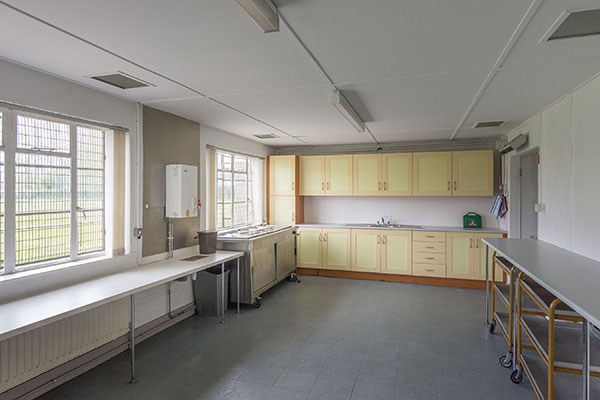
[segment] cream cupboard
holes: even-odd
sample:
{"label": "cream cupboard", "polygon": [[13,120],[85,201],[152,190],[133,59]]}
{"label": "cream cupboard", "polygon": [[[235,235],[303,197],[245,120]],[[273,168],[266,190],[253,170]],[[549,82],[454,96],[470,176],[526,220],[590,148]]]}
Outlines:
{"label": "cream cupboard", "polygon": [[[447,251],[446,255],[447,277],[450,278],[485,280],[485,263],[486,251],[485,246],[481,240],[487,237],[502,237],[502,234],[468,233],[451,232],[447,234],[446,245]],[[496,280],[503,280],[503,275],[501,269],[496,268]]]}
{"label": "cream cupboard", "polygon": [[[299,196],[306,196],[494,196],[494,173],[493,162],[494,154],[492,150],[477,150],[473,151],[373,154],[338,155],[332,156],[299,156]],[[272,194],[276,195],[290,192],[294,186],[293,182],[292,161],[288,158],[296,156],[275,156],[285,158],[271,164],[275,170],[270,181],[274,188]],[[276,170],[282,168],[281,174]]]}
{"label": "cream cupboard", "polygon": [[300,228],[297,233],[298,259],[298,266],[306,268],[344,270],[350,270],[351,264],[351,233],[349,229],[309,228]]}
{"label": "cream cupboard", "polygon": [[293,225],[303,222],[303,217],[304,211],[302,198],[299,196],[297,184],[299,174],[298,163],[298,156],[270,156],[268,160],[269,187],[268,194],[268,220],[271,225]]}
{"label": "cream cupboard", "polygon": [[383,230],[361,229],[352,229],[352,271],[363,272],[370,272],[392,274],[405,274],[410,275],[412,270],[412,261],[411,242],[412,232],[408,231]]}

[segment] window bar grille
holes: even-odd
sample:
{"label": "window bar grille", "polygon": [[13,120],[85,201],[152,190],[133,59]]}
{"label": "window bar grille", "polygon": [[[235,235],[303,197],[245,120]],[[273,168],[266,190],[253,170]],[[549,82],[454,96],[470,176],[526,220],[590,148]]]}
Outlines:
{"label": "window bar grille", "polygon": [[77,147],[78,143],[77,136],[77,128],[74,123],[69,124],[70,154],[71,161],[70,164],[70,172],[71,176],[70,183],[70,260],[76,260],[78,255],[79,242],[78,241],[78,228],[77,224],[78,220],[77,203],[77,187],[78,174],[77,167],[77,154],[78,156]]}
{"label": "window bar grille", "polygon": [[[4,273],[9,274],[15,272],[15,242],[16,220],[15,213],[16,209],[15,194],[15,183],[16,179],[15,168],[15,161],[14,157],[5,157],[5,164],[4,168],[5,178],[5,211],[4,227],[5,231],[4,238],[5,242],[4,253]],[[3,114],[3,132],[14,132],[15,119],[15,115],[13,111],[8,111]],[[3,138],[3,142],[5,154],[14,154],[16,149],[16,136],[7,134]]]}

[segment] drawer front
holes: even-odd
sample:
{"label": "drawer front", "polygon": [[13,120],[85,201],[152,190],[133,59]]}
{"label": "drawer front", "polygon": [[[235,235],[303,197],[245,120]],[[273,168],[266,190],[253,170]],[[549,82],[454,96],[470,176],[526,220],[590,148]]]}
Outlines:
{"label": "drawer front", "polygon": [[446,260],[446,254],[430,253],[425,253],[413,252],[413,262],[419,263],[430,264],[445,264]]}
{"label": "drawer front", "polygon": [[443,242],[413,242],[413,252],[432,253],[436,253],[445,254],[446,250],[445,243]]}
{"label": "drawer front", "polygon": [[419,276],[438,277],[445,278],[446,276],[446,266],[443,264],[429,264],[413,263],[413,276]]}
{"label": "drawer front", "polygon": [[445,242],[446,238],[446,232],[418,231],[413,231],[413,241],[426,242]]}

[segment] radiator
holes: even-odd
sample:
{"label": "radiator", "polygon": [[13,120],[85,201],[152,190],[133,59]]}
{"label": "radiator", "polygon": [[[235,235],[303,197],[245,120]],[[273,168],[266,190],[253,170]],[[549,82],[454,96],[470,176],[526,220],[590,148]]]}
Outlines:
{"label": "radiator", "polygon": [[127,333],[130,318],[129,299],[125,298],[64,319],[5,340],[0,341],[0,393],[7,390],[113,340]]}

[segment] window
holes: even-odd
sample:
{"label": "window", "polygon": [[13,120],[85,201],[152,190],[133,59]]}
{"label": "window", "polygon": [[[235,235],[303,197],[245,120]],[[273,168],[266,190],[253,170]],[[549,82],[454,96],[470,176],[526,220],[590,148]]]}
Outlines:
{"label": "window", "polygon": [[262,159],[226,152],[218,150],[216,154],[216,228],[221,229],[258,223],[262,221]]}
{"label": "window", "polygon": [[[5,274],[19,269],[43,266],[52,263],[72,261],[84,256],[106,255],[105,220],[105,173],[106,131],[100,128],[17,111],[0,110],[0,127],[5,127],[0,133],[0,258]],[[14,169],[14,183],[9,183],[14,190],[7,191],[5,172]],[[14,208],[5,209],[5,203],[14,204]],[[8,239],[13,246],[4,246]]]}

